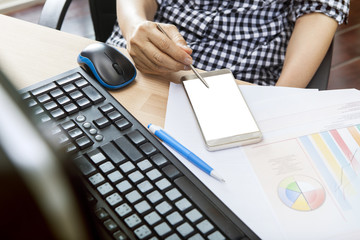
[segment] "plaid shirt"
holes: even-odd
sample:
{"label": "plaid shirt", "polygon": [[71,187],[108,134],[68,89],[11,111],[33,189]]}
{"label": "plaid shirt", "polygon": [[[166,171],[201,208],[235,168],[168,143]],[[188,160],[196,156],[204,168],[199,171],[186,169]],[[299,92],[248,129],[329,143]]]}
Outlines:
{"label": "plaid shirt", "polygon": [[[349,10],[350,0],[241,0],[157,0],[159,6],[154,21],[164,23],[175,24],[193,51],[193,66],[208,71],[225,68],[231,69],[236,79],[242,80],[261,85],[274,85],[281,73],[286,50],[296,19],[307,13],[320,12],[334,19],[340,24],[347,21]],[[122,35],[117,23],[113,32],[107,43],[126,48],[126,42]]]}

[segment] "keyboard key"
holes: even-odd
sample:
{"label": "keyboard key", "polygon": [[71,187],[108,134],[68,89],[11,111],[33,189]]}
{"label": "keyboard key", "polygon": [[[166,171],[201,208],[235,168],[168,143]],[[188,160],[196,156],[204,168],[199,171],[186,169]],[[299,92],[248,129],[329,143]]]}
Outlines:
{"label": "keyboard key", "polygon": [[96,136],[94,137],[97,142],[101,142],[104,138],[104,136],[100,134],[96,134],[98,135],[94,135]]}
{"label": "keyboard key", "polygon": [[73,160],[75,164],[84,175],[88,175],[96,171],[95,167],[83,156],[80,156]]}
{"label": "keyboard key", "polygon": [[75,140],[76,143],[81,150],[85,149],[93,145],[93,141],[91,141],[87,136],[83,136]]}
{"label": "keyboard key", "polygon": [[160,224],[155,227],[154,229],[157,233],[158,235],[163,236],[171,231],[171,229],[167,223],[164,222]]}
{"label": "keyboard key", "polygon": [[59,106],[53,101],[49,101],[51,102],[46,102],[48,103],[44,104],[45,109],[49,111],[50,111],[57,108]]}
{"label": "keyboard key", "polygon": [[185,198],[184,198],[176,202],[175,203],[176,207],[181,211],[184,211],[192,206],[192,204]]}
{"label": "keyboard key", "polygon": [[155,207],[156,210],[162,215],[166,214],[168,212],[172,209],[172,207],[168,202],[164,201],[162,202]]}
{"label": "keyboard key", "polygon": [[132,173],[128,175],[128,176],[133,183],[135,183],[139,181],[144,178],[144,175],[138,171],[136,171]]}
{"label": "keyboard key", "polygon": [[129,133],[128,136],[132,142],[136,145],[139,145],[145,142],[146,142],[146,138],[137,130],[134,131]]}
{"label": "keyboard key", "polygon": [[75,128],[69,131],[68,132],[69,136],[73,139],[75,139],[83,135],[84,135],[84,134],[82,130],[78,128]]}
{"label": "keyboard key", "polygon": [[142,197],[137,190],[133,190],[133,191],[125,195],[125,196],[130,203],[133,203],[141,199]]}
{"label": "keyboard key", "polygon": [[90,100],[85,97],[84,97],[82,98],[81,98],[77,100],[76,101],[77,105],[81,108],[79,109],[86,109],[86,108],[91,106],[91,104]]}
{"label": "keyboard key", "polygon": [[165,174],[171,179],[173,180],[174,179],[180,176],[181,175],[183,175],[180,172],[174,165],[170,164],[171,165],[168,165],[163,168],[162,169]]}
{"label": "keyboard key", "polygon": [[104,114],[113,110],[114,108],[114,106],[110,103],[104,105],[100,107],[99,106],[99,110],[104,113]]}
{"label": "keyboard key", "polygon": [[136,162],[142,159],[143,157],[142,153],[137,150],[125,137],[121,137],[115,140],[115,144],[129,157],[129,159],[135,162]]}
{"label": "keyboard key", "polygon": [[223,240],[227,239],[218,231],[214,231],[216,232],[211,233],[208,237],[209,240]]}
{"label": "keyboard key", "polygon": [[154,211],[150,213],[144,217],[145,221],[150,225],[154,225],[156,223],[161,220],[161,218],[157,212]]}
{"label": "keyboard key", "polygon": [[81,79],[82,77],[79,73],[75,73],[73,74],[68,76],[60,79],[56,81],[59,85],[64,85],[72,82],[78,79]]}
{"label": "keyboard key", "polygon": [[50,96],[48,94],[45,94],[38,96],[37,99],[40,103],[44,103],[51,100]]}
{"label": "keyboard key", "polygon": [[183,195],[177,190],[179,189],[174,188],[170,190],[165,193],[166,196],[172,201],[173,201],[181,197]]}
{"label": "keyboard key", "polygon": [[96,173],[96,174],[90,177],[89,180],[93,185],[96,185],[104,181],[105,181],[105,179],[100,173]]}
{"label": "keyboard key", "polygon": [[109,217],[109,216],[108,212],[104,209],[102,208],[100,208],[96,210],[95,213],[99,220],[103,220]]}
{"label": "keyboard key", "polygon": [[111,182],[116,182],[122,179],[123,177],[123,175],[117,170],[107,175],[108,177]]}
{"label": "keyboard key", "polygon": [[96,126],[100,129],[102,129],[110,125],[111,123],[107,118],[103,117],[100,118],[93,121]]}
{"label": "keyboard key", "polygon": [[76,100],[84,97],[83,93],[82,93],[78,90],[72,92],[68,95],[74,100]]}
{"label": "keyboard key", "polygon": [[31,108],[32,107],[36,106],[38,103],[33,99],[28,99],[27,102],[27,106]]}
{"label": "keyboard key", "polygon": [[127,203],[123,203],[125,204],[122,204],[116,208],[115,209],[115,210],[120,217],[122,217],[130,213],[131,211],[132,213],[132,209]]}
{"label": "keyboard key", "polygon": [[115,125],[118,126],[116,127],[122,131],[131,127],[132,125],[126,118],[122,118],[120,119],[116,121],[115,120]]}
{"label": "keyboard key", "polygon": [[89,84],[88,81],[83,78],[78,80],[75,82],[75,84],[78,88],[82,88],[87,85]]}
{"label": "keyboard key", "polygon": [[116,205],[122,201],[122,197],[117,193],[112,193],[114,194],[109,195],[106,199],[108,203],[112,206]]}
{"label": "keyboard key", "polygon": [[54,119],[59,120],[66,117],[66,115],[64,111],[62,109],[58,108],[56,109],[51,111],[50,114]]}
{"label": "keyboard key", "polygon": [[164,239],[166,240],[182,240],[178,235],[177,233],[174,233],[169,236]]}
{"label": "keyboard key", "polygon": [[102,164],[99,166],[100,170],[104,173],[106,173],[116,168],[114,166],[111,162],[107,161],[109,162],[106,162]]}
{"label": "keyboard key", "polygon": [[125,156],[115,147],[115,145],[110,142],[100,148],[104,151],[104,152],[114,164],[118,164],[126,160]]}
{"label": "keyboard key", "polygon": [[113,235],[114,239],[117,240],[123,240],[127,239],[127,236],[121,231],[116,231]]}
{"label": "keyboard key", "polygon": [[147,197],[150,201],[150,202],[155,203],[164,198],[163,197],[157,190],[154,191],[146,195]]}
{"label": "keyboard key", "polygon": [[105,228],[109,231],[111,232],[115,231],[118,227],[116,223],[113,221],[115,220],[109,219],[105,221],[104,224]]}
{"label": "keyboard key", "polygon": [[76,117],[76,121],[80,123],[84,122],[86,119],[87,118],[83,115],[79,115]]}
{"label": "keyboard key", "polygon": [[139,238],[137,239],[143,239],[151,234],[151,230],[145,225],[142,225],[142,226],[134,230],[135,235]]}
{"label": "keyboard key", "polygon": [[140,147],[140,148],[144,153],[145,155],[149,156],[154,154],[158,151],[154,146],[154,145],[149,142],[147,142],[143,144]]}
{"label": "keyboard key", "polygon": [[97,164],[106,160],[106,158],[103,153],[102,153],[97,149],[94,150],[88,153],[89,158],[96,164]]}
{"label": "keyboard key", "polygon": [[203,221],[197,224],[196,227],[204,234],[212,230],[215,227],[207,220],[203,220]]}
{"label": "keyboard key", "polygon": [[178,213],[180,212],[175,211],[177,212],[174,212],[168,215],[166,218],[170,223],[170,224],[175,225],[182,221],[183,221],[183,217]]}
{"label": "keyboard key", "polygon": [[70,103],[68,104],[63,107],[66,113],[69,115],[73,114],[79,111],[80,110],[74,103]]}
{"label": "keyboard key", "polygon": [[150,158],[156,165],[160,167],[163,166],[168,163],[168,160],[160,153],[159,153],[155,155],[150,157]]}
{"label": "keyboard key", "polygon": [[33,110],[34,114],[37,115],[44,113],[44,109],[43,108],[39,106],[35,106]]}
{"label": "keyboard key", "polygon": [[149,204],[146,200],[144,200],[140,202],[135,205],[134,207],[140,215],[141,214],[142,214],[151,209],[150,205]]}
{"label": "keyboard key", "polygon": [[57,88],[58,89],[55,89],[50,92],[50,96],[51,96],[55,99],[63,95],[64,93],[61,89]]}
{"label": "keyboard key", "polygon": [[96,135],[98,133],[97,129],[93,128],[91,128],[90,127],[89,132],[91,135]]}
{"label": "keyboard key", "polygon": [[153,189],[153,185],[147,180],[137,185],[138,189],[143,193],[147,192],[152,189]]}
{"label": "keyboard key", "polygon": [[[87,122],[83,123],[82,126],[86,129],[90,129],[91,127],[91,123]],[[77,120],[78,122],[78,119]],[[82,119],[81,118],[81,120],[82,120]]]}
{"label": "keyboard key", "polygon": [[194,231],[194,228],[188,223],[186,222],[182,224],[176,228],[177,231],[184,237],[185,237]]}
{"label": "keyboard key", "polygon": [[194,209],[192,210],[185,214],[185,215],[191,222],[195,222],[200,219],[201,219],[203,215],[196,209]]}
{"label": "keyboard key", "polygon": [[198,233],[194,235],[191,237],[187,239],[189,240],[204,240],[204,238]]}
{"label": "keyboard key", "polygon": [[147,177],[148,176],[151,181],[152,179],[152,181],[157,179],[161,177],[163,175],[158,171],[160,170],[154,169],[146,173]]}
{"label": "keyboard key", "polygon": [[161,190],[163,190],[171,186],[171,183],[165,178],[164,178],[160,180],[155,183],[156,186]]}
{"label": "keyboard key", "polygon": [[122,116],[120,112],[116,110],[113,111],[107,114],[107,116],[110,120],[114,122],[115,121],[121,118]]}
{"label": "keyboard key", "polygon": [[121,192],[124,192],[132,188],[132,185],[126,180],[123,181],[116,185],[117,189]]}
{"label": "keyboard key", "polygon": [[68,93],[72,92],[72,91],[76,90],[76,87],[72,84],[70,84],[72,83],[68,84],[62,87],[63,90]]}
{"label": "keyboard key", "polygon": [[65,148],[67,153],[75,153],[79,150],[78,149],[73,143],[70,143],[66,144]]}
{"label": "keyboard key", "polygon": [[66,122],[62,124],[61,123],[61,127],[66,131],[68,131],[76,127],[76,124],[71,120]]}
{"label": "keyboard key", "polygon": [[113,192],[113,187],[108,183],[107,182],[103,184],[98,187],[97,188],[98,192],[102,195],[104,196],[105,195],[111,192],[112,190]]}
{"label": "keyboard key", "polygon": [[66,96],[63,96],[57,99],[56,100],[59,105],[63,105],[67,104],[71,102],[70,98]]}
{"label": "keyboard key", "polygon": [[129,172],[134,169],[135,169],[135,167],[133,163],[129,161],[127,162],[126,162],[122,164],[119,166],[121,170],[125,173]]}
{"label": "keyboard key", "polygon": [[82,89],[82,90],[84,93],[90,100],[91,101],[96,104],[106,99],[92,86],[90,85],[83,88]]}
{"label": "keyboard key", "polygon": [[149,160],[146,159],[142,161],[137,164],[138,167],[143,171],[144,171],[152,167],[152,165]]}
{"label": "keyboard key", "polygon": [[49,92],[54,89],[58,87],[57,86],[54,82],[47,84],[43,86],[41,86],[41,87],[31,91],[32,94],[36,96],[41,94]]}
{"label": "keyboard key", "polygon": [[132,228],[141,223],[141,221],[140,217],[136,214],[133,214],[129,216],[130,217],[125,218],[125,222],[128,226],[128,227]]}

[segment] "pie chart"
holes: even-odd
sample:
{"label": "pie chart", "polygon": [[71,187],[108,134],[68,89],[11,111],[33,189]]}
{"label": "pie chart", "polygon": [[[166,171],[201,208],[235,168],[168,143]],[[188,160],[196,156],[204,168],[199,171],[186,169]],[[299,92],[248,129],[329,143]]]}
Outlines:
{"label": "pie chart", "polygon": [[292,209],[300,211],[311,211],[316,209],[320,207],[324,203],[325,199],[325,191],[322,185],[318,181],[313,178],[305,176],[291,176],[281,181],[278,187],[278,194],[281,200],[284,204]]}

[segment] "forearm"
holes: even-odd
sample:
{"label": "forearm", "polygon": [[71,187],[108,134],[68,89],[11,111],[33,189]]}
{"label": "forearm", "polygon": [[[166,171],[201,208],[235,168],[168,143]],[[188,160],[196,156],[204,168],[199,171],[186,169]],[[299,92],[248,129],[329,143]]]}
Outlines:
{"label": "forearm", "polygon": [[117,17],[119,25],[125,38],[128,39],[131,34],[135,31],[137,25],[145,21],[153,21],[156,11],[158,6],[156,0],[117,0]]}
{"label": "forearm", "polygon": [[281,86],[299,87],[303,88],[307,86],[323,59],[330,45],[337,28],[337,22],[333,19],[321,13],[311,13],[313,14],[308,14],[301,17],[296,21],[295,26],[286,51],[286,54],[282,72],[280,77],[276,85]]}

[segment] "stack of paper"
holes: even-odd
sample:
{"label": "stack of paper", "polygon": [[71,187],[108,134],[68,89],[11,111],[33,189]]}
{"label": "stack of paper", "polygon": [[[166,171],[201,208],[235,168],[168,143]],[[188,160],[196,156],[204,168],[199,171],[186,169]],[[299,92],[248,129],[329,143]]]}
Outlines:
{"label": "stack of paper", "polygon": [[232,210],[263,239],[352,239],[360,236],[360,132],[356,125],[360,123],[360,92],[354,89],[323,91],[279,87],[239,86],[264,136],[264,140],[258,144],[214,152],[207,152],[196,121],[182,85],[171,84],[170,88],[165,127],[166,131],[204,160],[226,178],[226,183],[218,182],[205,174],[179,155],[173,153]]}

